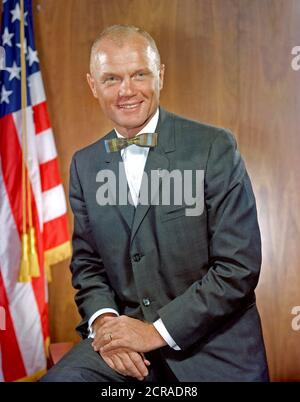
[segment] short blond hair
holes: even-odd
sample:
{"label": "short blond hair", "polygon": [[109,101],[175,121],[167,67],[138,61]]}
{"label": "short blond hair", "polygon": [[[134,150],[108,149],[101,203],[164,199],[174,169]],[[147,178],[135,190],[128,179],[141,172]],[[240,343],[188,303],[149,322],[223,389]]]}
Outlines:
{"label": "short blond hair", "polygon": [[155,41],[149,33],[145,31],[138,27],[131,25],[119,24],[117,25],[113,25],[108,27],[103,30],[93,43],[91,48],[90,61],[90,67],[91,71],[94,60],[95,53],[97,52],[98,46],[102,39],[107,39],[112,40],[117,46],[122,47],[125,43],[127,39],[135,35],[139,35],[145,38],[151,49],[155,55],[155,62],[159,70],[161,61],[159,52]]}

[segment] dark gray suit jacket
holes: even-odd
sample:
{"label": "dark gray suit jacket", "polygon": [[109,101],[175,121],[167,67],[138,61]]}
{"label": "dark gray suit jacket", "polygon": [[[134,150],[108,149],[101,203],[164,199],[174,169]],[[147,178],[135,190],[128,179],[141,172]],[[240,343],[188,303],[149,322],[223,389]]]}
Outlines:
{"label": "dark gray suit jacket", "polygon": [[186,216],[186,205],[139,205],[136,209],[130,205],[98,205],[95,197],[101,183],[96,181],[97,173],[106,169],[114,171],[118,182],[120,153],[105,153],[104,139],[115,138],[114,131],[74,155],[71,166],[70,200],[74,215],[73,254],[71,268],[73,275],[73,285],[77,289],[76,300],[82,319],[78,329],[83,337],[87,337],[87,321],[98,309],[108,307],[116,309],[119,313],[152,322],[160,318],[175,341],[183,350],[176,351],[167,346],[161,349],[162,354],[177,377],[180,381],[263,381],[269,378],[259,316],[256,307],[254,290],[257,284],[261,263],[261,245],[254,197],[247,173],[233,137],[228,131],[188,120],[160,109],[157,147],[150,149],[145,168],[146,174],[155,169],[204,171],[204,210],[200,216]]}

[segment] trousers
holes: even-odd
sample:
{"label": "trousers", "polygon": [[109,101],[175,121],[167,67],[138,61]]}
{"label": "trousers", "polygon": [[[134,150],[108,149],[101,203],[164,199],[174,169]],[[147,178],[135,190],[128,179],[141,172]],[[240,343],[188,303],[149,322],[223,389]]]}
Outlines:
{"label": "trousers", "polygon": [[[137,379],[129,376],[123,376],[108,366],[99,353],[94,351],[91,345],[92,339],[88,338],[81,341],[77,344],[54,366],[38,381],[41,382],[137,382]],[[147,382],[178,382],[176,377],[167,364],[161,355],[160,350],[144,353],[152,364],[148,367],[149,375],[142,381]]]}

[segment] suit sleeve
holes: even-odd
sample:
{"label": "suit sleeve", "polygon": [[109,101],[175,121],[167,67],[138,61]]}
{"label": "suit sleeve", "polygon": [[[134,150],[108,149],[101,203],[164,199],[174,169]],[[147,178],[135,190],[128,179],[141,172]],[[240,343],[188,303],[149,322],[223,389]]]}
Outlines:
{"label": "suit sleeve", "polygon": [[109,283],[101,257],[98,252],[94,241],[84,197],[84,196],[77,169],[76,154],[72,161],[70,171],[70,202],[74,217],[74,228],[72,240],[73,252],[71,263],[72,283],[77,292],[75,296],[75,301],[82,319],[77,329],[83,337],[87,337],[89,333],[88,328],[88,321],[93,314],[98,310],[102,308],[110,308],[118,311],[118,307],[115,299],[115,295]]}
{"label": "suit sleeve", "polygon": [[158,313],[164,324],[174,340],[183,350],[198,342],[204,342],[209,337],[222,330],[223,325],[234,319],[255,300],[254,291],[258,280],[261,263],[261,243],[257,217],[255,200],[249,178],[243,161],[236,147],[236,143],[232,135],[225,130],[221,130],[213,142],[210,149],[205,174],[205,203],[207,214],[209,249],[208,269],[206,275],[195,282],[182,294],[160,309]]}

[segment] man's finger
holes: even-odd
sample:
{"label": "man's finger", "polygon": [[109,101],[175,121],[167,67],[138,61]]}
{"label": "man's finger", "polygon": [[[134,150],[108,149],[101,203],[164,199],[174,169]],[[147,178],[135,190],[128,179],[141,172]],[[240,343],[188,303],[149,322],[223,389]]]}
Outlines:
{"label": "man's finger", "polygon": [[146,377],[149,373],[142,356],[139,354],[135,352],[128,352],[128,354],[134,364],[143,377]]}
{"label": "man's finger", "polygon": [[141,355],[146,366],[152,365],[151,364],[151,363],[145,356],[143,352],[141,352],[140,355]]}
{"label": "man's finger", "polygon": [[116,370],[116,369],[112,360],[107,355],[104,360],[103,356],[102,355],[103,360],[113,369]]}
{"label": "man's finger", "polygon": [[112,359],[107,356],[105,356],[105,357],[101,355],[105,363],[112,369],[122,375],[123,375],[117,368],[112,360]]}
{"label": "man's finger", "polygon": [[110,357],[111,361],[112,360],[115,367],[118,372],[125,376],[127,375],[127,371],[122,361],[118,355],[117,354],[114,354],[110,355]]}
{"label": "man's finger", "polygon": [[113,335],[120,332],[120,327],[117,325],[110,323],[109,324],[107,323],[100,327],[96,333],[97,336],[104,337],[106,338],[110,333],[113,338]]}
{"label": "man's finger", "polygon": [[140,380],[143,380],[146,375],[148,375],[148,371],[143,362],[140,356],[136,354],[139,359],[134,359],[127,353],[122,353],[121,355],[120,353],[120,358],[122,361],[124,366],[127,370],[127,374]]}
{"label": "man's finger", "polygon": [[119,348],[124,348],[129,347],[130,349],[130,345],[123,339],[124,340],[113,340],[107,344],[101,347],[100,350],[101,353],[107,353]]}

